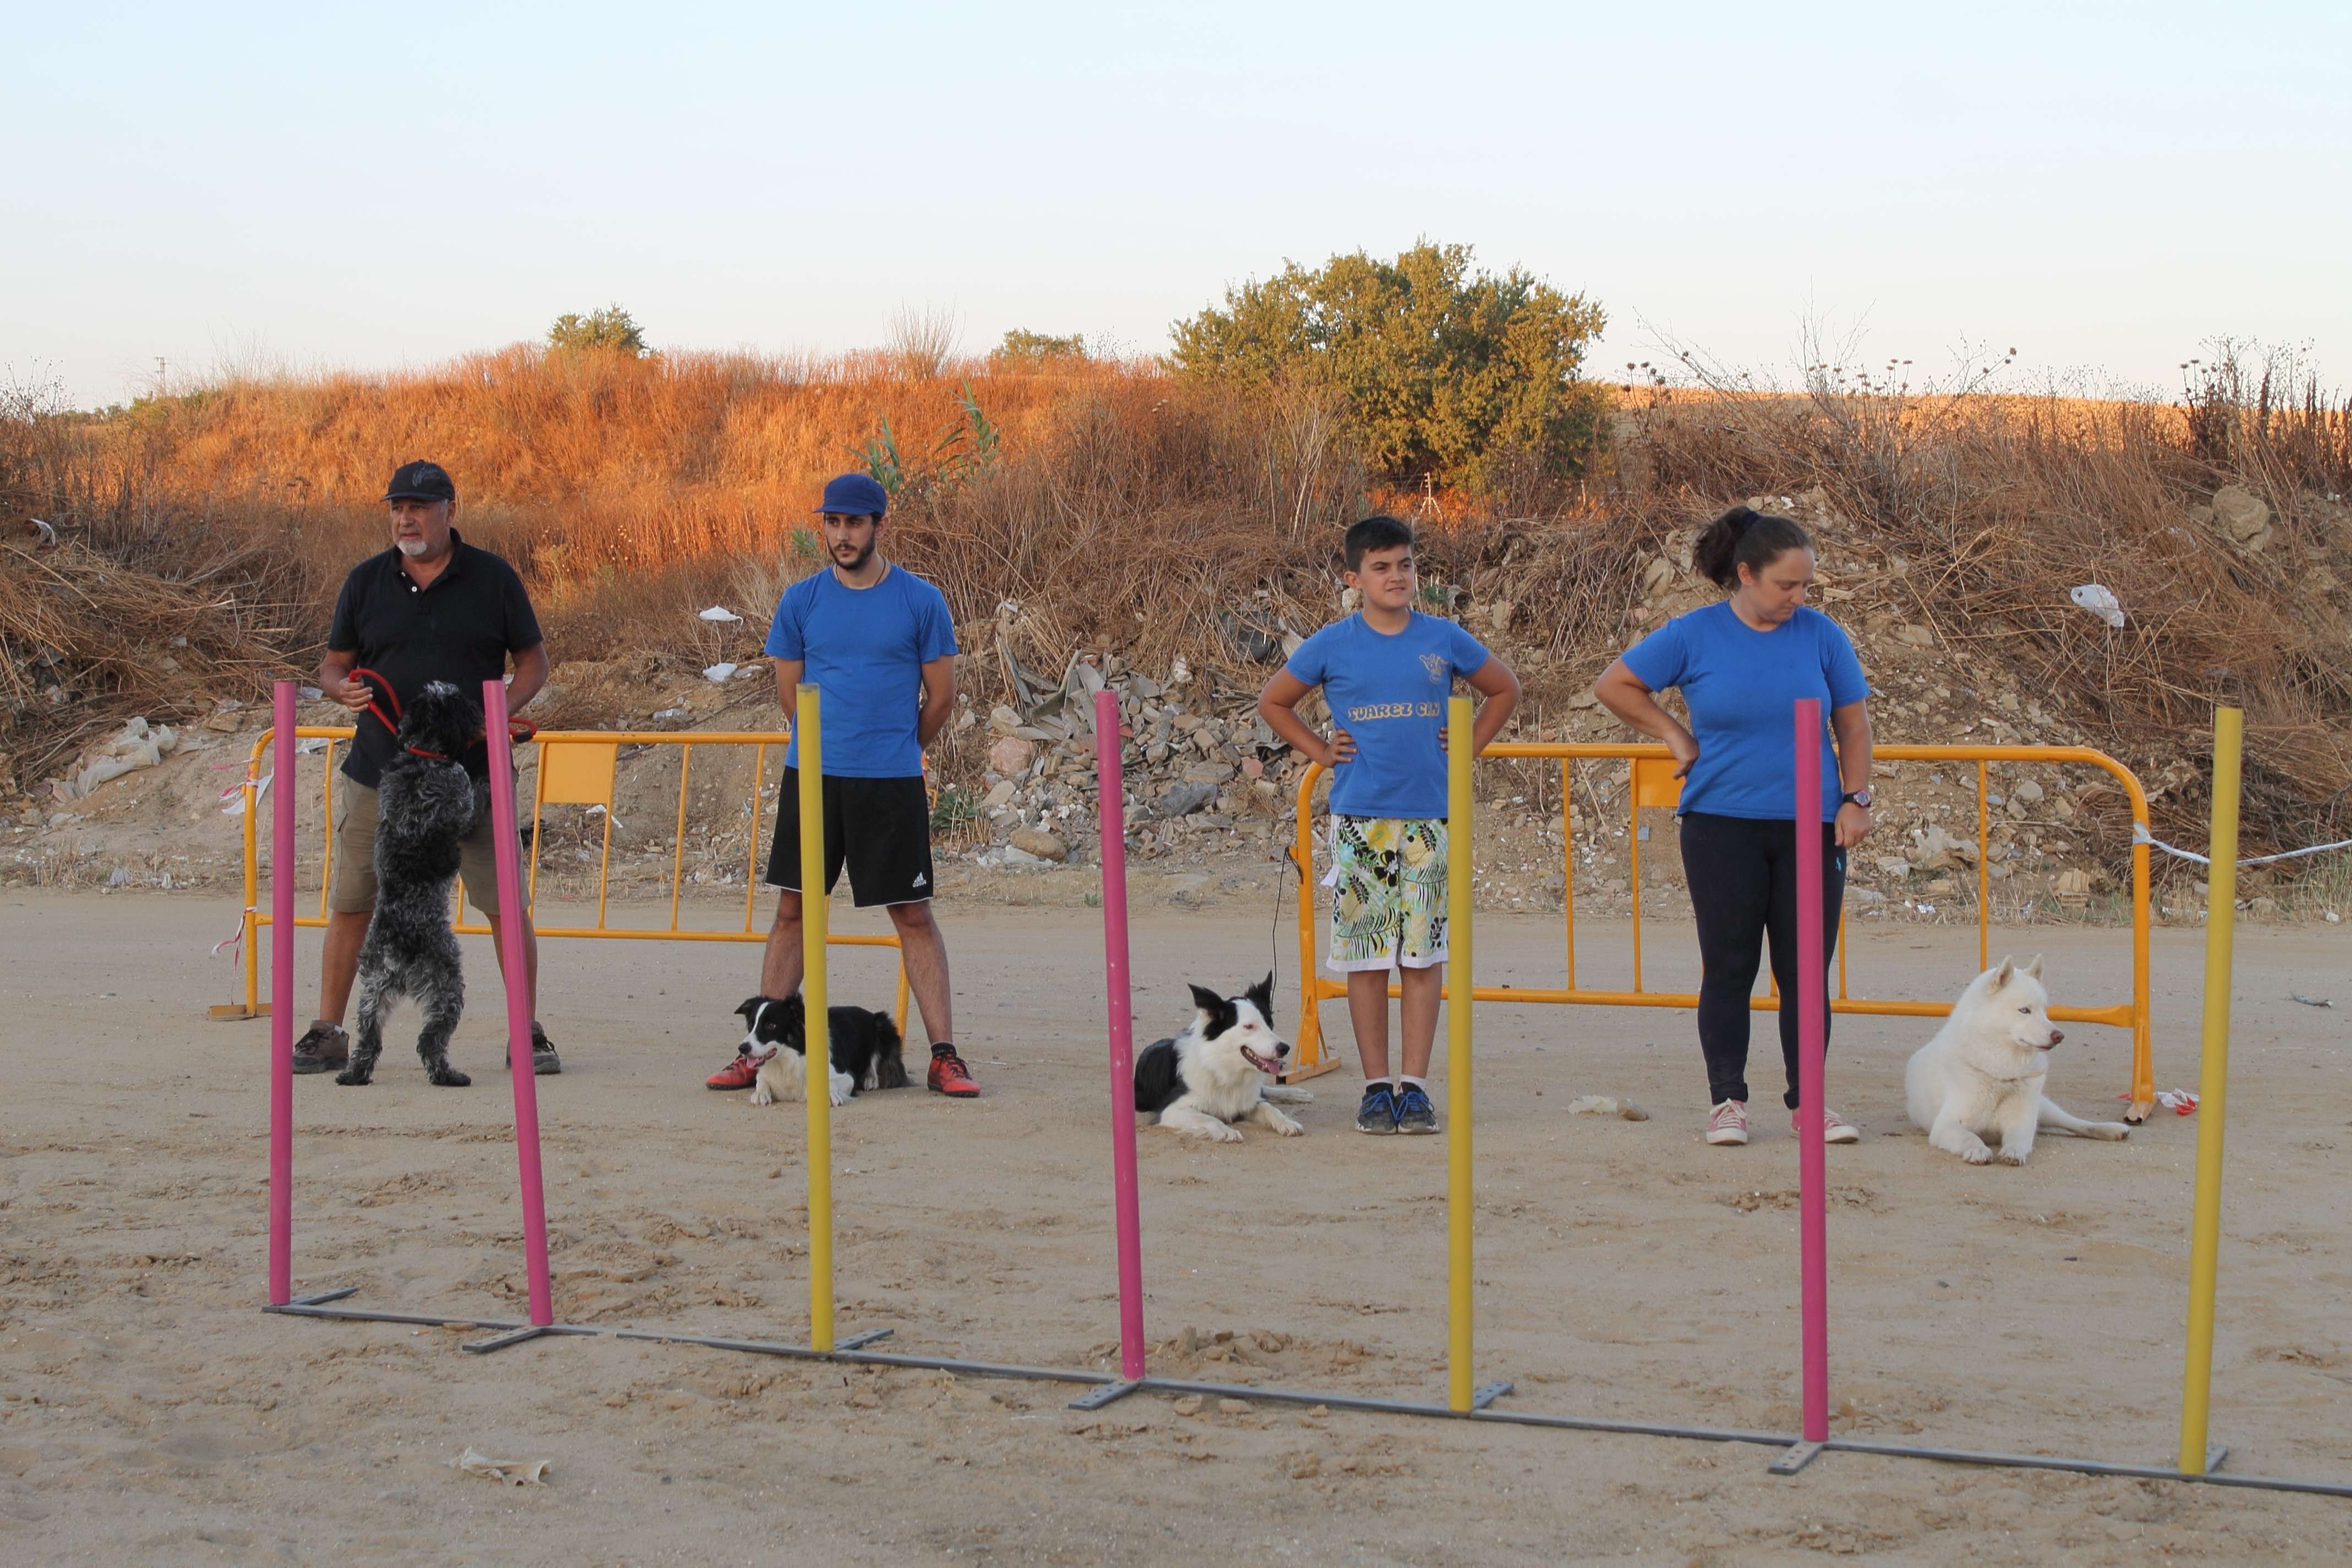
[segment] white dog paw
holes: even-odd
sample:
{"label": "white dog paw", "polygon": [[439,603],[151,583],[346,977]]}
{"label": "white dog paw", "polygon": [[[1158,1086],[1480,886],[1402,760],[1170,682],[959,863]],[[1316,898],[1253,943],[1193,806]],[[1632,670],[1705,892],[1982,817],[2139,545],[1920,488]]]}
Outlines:
{"label": "white dog paw", "polygon": [[1971,1148],[1962,1150],[1958,1155],[1967,1163],[1979,1165],[1990,1163],[1992,1158],[1992,1151],[1988,1147],[1980,1143]]}
{"label": "white dog paw", "polygon": [[1305,1131],[1302,1125],[1295,1120],[1285,1117],[1271,1122],[1272,1129],[1278,1136],[1292,1137],[1303,1135]]}
{"label": "white dog paw", "polygon": [[2128,1124],[2121,1122],[2092,1123],[2089,1130],[2095,1137],[2108,1141],[2123,1141],[2128,1138],[2132,1130]]}
{"label": "white dog paw", "polygon": [[2002,1148],[1995,1157],[1998,1162],[2006,1165],[2021,1166],[2026,1161],[2027,1156],[2022,1152]]}
{"label": "white dog paw", "polygon": [[774,1097],[763,1083],[755,1087],[749,1102],[756,1106],[767,1106],[775,1103]]}
{"label": "white dog paw", "polygon": [[1244,1141],[1244,1136],[1237,1129],[1228,1125],[1221,1125],[1213,1130],[1208,1135],[1214,1141],[1228,1142],[1239,1142]]}

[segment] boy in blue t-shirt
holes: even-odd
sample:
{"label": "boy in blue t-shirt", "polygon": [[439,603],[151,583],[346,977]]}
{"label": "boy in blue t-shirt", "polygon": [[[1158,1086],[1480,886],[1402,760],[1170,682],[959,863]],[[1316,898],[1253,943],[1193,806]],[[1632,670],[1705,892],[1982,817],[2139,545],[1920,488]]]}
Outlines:
{"label": "boy in blue t-shirt", "polygon": [[[1347,976],[1349,1014],[1368,1087],[1356,1119],[1360,1132],[1434,1133],[1438,1125],[1426,1089],[1446,954],[1446,704],[1457,676],[1484,698],[1474,726],[1473,756],[1483,751],[1507,721],[1520,692],[1513,672],[1457,624],[1412,610],[1418,589],[1412,530],[1394,517],[1374,516],[1351,526],[1345,537],[1346,584],[1361,594],[1361,610],[1308,637],[1261,692],[1257,712],[1292,748],[1332,772],[1333,899],[1328,963]],[[1403,1073],[1390,1082],[1387,986],[1391,968],[1400,975]],[[1297,704],[1319,685],[1334,719],[1332,737],[1323,741],[1297,715]]]}

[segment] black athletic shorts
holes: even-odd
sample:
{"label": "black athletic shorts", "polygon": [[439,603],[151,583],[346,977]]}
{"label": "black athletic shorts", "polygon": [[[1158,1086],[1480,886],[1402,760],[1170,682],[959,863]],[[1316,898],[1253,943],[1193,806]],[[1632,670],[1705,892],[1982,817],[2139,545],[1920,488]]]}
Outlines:
{"label": "black athletic shorts", "polygon": [[[911,903],[929,899],[933,893],[933,868],[929,840],[929,807],[924,780],[919,775],[892,778],[824,777],[822,787],[825,847],[825,889],[829,895],[846,863],[855,903],[858,908]],[[799,818],[799,780],[797,768],[784,771],[766,881],[786,890],[801,891],[802,849]]]}

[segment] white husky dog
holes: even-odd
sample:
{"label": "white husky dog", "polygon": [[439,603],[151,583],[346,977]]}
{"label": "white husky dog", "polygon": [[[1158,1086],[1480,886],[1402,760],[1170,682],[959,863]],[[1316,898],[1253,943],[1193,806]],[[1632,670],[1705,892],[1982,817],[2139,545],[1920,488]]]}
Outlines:
{"label": "white husky dog", "polygon": [[[2043,1095],[2050,1050],[2064,1037],[2049,1019],[2040,954],[2021,969],[2009,958],[1970,981],[1940,1031],[1910,1058],[1905,1077],[1909,1120],[1928,1132],[1930,1144],[1972,1163],[2022,1164],[2030,1155],[2038,1128],[2050,1128],[2077,1136],[2113,1141],[2126,1138],[2131,1129],[2122,1122],[2090,1122],[2067,1113]],[[2000,1142],[1997,1152],[1984,1141],[1997,1133]]]}

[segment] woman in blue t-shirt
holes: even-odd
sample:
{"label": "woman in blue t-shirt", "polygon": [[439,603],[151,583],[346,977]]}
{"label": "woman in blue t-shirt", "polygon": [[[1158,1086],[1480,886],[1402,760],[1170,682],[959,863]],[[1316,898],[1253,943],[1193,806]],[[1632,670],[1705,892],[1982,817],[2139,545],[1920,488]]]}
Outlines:
{"label": "woman in blue t-shirt", "polygon": [[[1812,542],[1798,523],[1742,506],[1715,520],[1693,546],[1693,566],[1728,592],[1725,601],[1672,619],[1611,664],[1594,688],[1596,697],[1628,726],[1666,742],[1685,783],[1679,810],[1684,868],[1696,921],[1703,966],[1697,1024],[1710,1084],[1709,1143],[1746,1144],[1750,996],[1766,936],[1782,1003],[1779,1016],[1792,1129],[1799,1102],[1796,922],[1796,816],[1790,752],[1791,702],[1820,699],[1830,718],[1821,738],[1822,790],[1818,819],[1824,840],[1824,961],[1836,942],[1847,851],[1870,832],[1872,750],[1866,681],[1847,635],[1831,619],[1802,605],[1813,572]],[[1654,693],[1678,686],[1691,717],[1688,729],[1662,708]],[[1824,1107],[1827,1142],[1856,1142],[1859,1131]]]}

